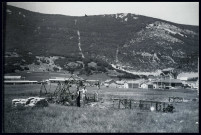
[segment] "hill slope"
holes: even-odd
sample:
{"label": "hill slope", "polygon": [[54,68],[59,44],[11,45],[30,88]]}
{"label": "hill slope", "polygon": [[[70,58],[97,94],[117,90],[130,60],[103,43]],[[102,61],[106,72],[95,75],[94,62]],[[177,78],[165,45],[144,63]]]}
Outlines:
{"label": "hill slope", "polygon": [[40,65],[39,57],[49,58],[54,56],[58,56],[53,62],[51,61],[49,65],[55,65],[52,67],[63,69],[70,62],[74,62],[78,64],[89,59],[92,61],[97,60],[102,60],[108,63],[123,67],[125,69],[139,71],[146,71],[150,72],[159,69],[171,67],[179,69],[183,71],[197,71],[197,58],[199,47],[199,27],[196,26],[182,25],[154,18],[138,15],[121,13],[117,14],[99,15],[83,17],[78,17],[59,15],[51,15],[32,12],[11,6],[7,6],[6,13],[6,38],[5,43],[6,59],[5,63],[7,67],[6,69],[14,65],[20,67],[29,65],[34,63]]}

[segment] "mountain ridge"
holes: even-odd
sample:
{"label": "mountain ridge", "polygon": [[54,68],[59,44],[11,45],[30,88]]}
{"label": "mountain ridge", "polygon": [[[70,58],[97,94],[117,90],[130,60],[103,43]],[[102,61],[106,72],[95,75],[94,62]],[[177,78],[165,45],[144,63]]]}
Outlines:
{"label": "mountain ridge", "polygon": [[[122,13],[118,13],[106,14],[108,13],[104,14],[100,14],[92,15],[86,15],[89,16],[99,16],[108,15],[123,14],[131,14],[147,17],[149,17],[163,21],[165,21],[173,24],[180,25],[188,26],[192,27],[190,26],[197,27],[199,26],[197,25],[184,24],[173,22],[174,21],[169,21],[165,19],[161,19],[156,17],[149,16],[133,13],[126,13],[120,12]],[[84,14],[81,16],[82,15],[78,16],[73,16],[64,14],[60,14],[56,13],[58,14],[53,14],[45,13],[34,11],[27,9],[25,9],[23,8],[10,5],[6,5],[10,8],[18,8],[19,10],[32,12],[35,13],[47,15],[57,15],[61,16],[74,17],[84,17],[85,15]]]}

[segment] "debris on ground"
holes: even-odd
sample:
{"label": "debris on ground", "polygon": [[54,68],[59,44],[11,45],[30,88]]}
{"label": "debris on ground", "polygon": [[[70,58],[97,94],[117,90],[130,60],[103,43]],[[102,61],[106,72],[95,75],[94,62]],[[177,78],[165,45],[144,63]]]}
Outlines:
{"label": "debris on ground", "polygon": [[183,123],[185,121],[181,120],[180,123]]}
{"label": "debris on ground", "polygon": [[103,101],[105,102],[93,102],[86,104],[86,105],[90,107],[94,107],[98,108],[103,109],[111,108],[112,104],[113,103],[107,102]]}
{"label": "debris on ground", "polygon": [[151,105],[150,109],[152,112],[156,109],[152,106]]}
{"label": "debris on ground", "polygon": [[12,104],[13,106],[18,108],[27,107],[44,107],[48,106],[48,103],[46,99],[45,98],[35,97],[30,97],[26,99],[14,99],[12,100]]}
{"label": "debris on ground", "polygon": [[189,102],[191,100],[185,99],[184,98],[183,102]]}

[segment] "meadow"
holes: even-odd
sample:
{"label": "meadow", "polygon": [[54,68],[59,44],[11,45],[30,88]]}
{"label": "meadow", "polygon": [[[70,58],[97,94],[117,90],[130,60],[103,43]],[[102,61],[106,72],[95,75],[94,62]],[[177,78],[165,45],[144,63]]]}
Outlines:
{"label": "meadow", "polygon": [[[21,110],[12,107],[11,102],[13,98],[26,98],[32,96],[39,96],[41,84],[30,85],[4,85],[4,118],[3,122],[4,132],[9,133],[80,133],[85,133],[83,132],[92,133],[141,133],[146,132],[153,133],[157,132],[168,133],[198,133],[199,131],[199,110],[199,98],[197,94],[197,91],[188,89],[166,90],[131,89],[109,88],[102,86],[100,90],[96,87],[87,87],[88,92],[91,93],[98,91],[101,102],[98,103],[103,107],[93,106],[95,107],[89,106],[80,107],[72,106],[64,106],[56,104],[51,104],[47,107],[41,108],[28,108]],[[176,96],[185,98],[183,103],[174,103],[175,109],[174,113],[153,112],[149,111],[143,111],[136,109],[116,109],[112,108],[112,98],[130,98],[138,100],[148,100],[168,102],[168,96]],[[52,92],[56,87],[56,85],[46,86]]]}

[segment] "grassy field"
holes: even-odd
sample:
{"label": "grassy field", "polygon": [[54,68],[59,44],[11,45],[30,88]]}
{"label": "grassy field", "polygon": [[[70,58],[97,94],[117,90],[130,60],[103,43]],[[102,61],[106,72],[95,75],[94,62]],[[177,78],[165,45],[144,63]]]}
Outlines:
{"label": "grassy field", "polygon": [[[134,133],[139,132],[137,133],[147,132],[151,133],[155,132],[184,133],[199,133],[199,124],[195,123],[199,121],[199,100],[196,91],[186,89],[174,90],[165,90],[167,91],[159,90],[135,89],[125,89],[107,88],[103,87],[99,90],[95,87],[87,87],[89,93],[94,92],[98,90],[99,95],[102,100],[101,105],[106,107],[105,108],[88,106],[83,107],[63,106],[50,103],[48,107],[40,108],[28,108],[21,110],[14,109],[11,105],[11,100],[15,98],[26,98],[32,96],[39,96],[39,92],[41,85],[38,84],[34,85],[4,85],[4,132],[9,133],[26,133],[35,132],[40,133],[42,132],[47,133],[56,132],[54,133],[63,132],[77,132],[81,133],[86,132],[94,133],[98,132],[105,133],[128,133],[132,132]],[[138,100],[147,100],[162,101],[167,102],[169,96],[177,96],[185,98],[183,103],[175,103],[174,105],[176,109],[174,113],[168,113],[145,111],[141,111],[137,109],[122,109],[118,110],[111,107],[111,98],[117,97],[126,98],[130,98]],[[53,92],[57,85],[51,85],[51,87],[47,85],[47,89]]]}

